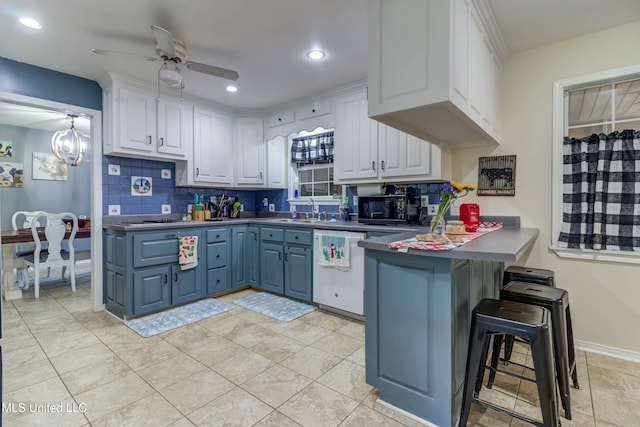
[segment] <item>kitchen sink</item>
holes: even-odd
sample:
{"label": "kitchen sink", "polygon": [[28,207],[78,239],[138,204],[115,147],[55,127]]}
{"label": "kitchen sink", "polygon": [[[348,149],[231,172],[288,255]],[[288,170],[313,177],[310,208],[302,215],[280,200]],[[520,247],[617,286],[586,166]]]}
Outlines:
{"label": "kitchen sink", "polygon": [[272,222],[287,223],[312,223],[327,222],[327,221],[316,219],[301,219],[281,218],[276,218],[268,220]]}

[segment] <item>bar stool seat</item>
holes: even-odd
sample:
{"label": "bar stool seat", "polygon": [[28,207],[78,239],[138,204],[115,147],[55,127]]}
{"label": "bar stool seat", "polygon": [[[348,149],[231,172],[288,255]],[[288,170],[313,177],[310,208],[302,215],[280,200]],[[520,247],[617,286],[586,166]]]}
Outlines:
{"label": "bar stool seat", "polygon": [[502,283],[503,287],[510,282],[515,281],[526,282],[555,287],[555,276],[554,271],[545,269],[535,268],[523,266],[510,266],[505,269],[503,275],[503,281]]}
{"label": "bar stool seat", "polygon": [[[555,385],[549,309],[538,306],[509,301],[490,299],[482,299],[472,311],[471,325],[459,426],[466,426],[470,412],[471,404],[474,403],[538,426],[555,427],[559,425]],[[502,408],[480,399],[480,395],[491,337],[501,337],[504,333],[527,339],[530,345],[543,420],[541,422]]]}
{"label": "bar stool seat", "polygon": [[[572,420],[569,380],[570,375],[572,378],[574,388],[579,388],[577,372],[568,293],[565,289],[553,288],[548,286],[516,281],[508,283],[501,291],[500,296],[502,300],[530,304],[548,309],[551,314],[553,348],[557,379],[560,396],[566,418]],[[497,366],[503,337],[495,337],[494,342],[491,365],[494,369],[490,371],[487,387],[491,388],[494,379]],[[507,354],[502,361],[508,361]]]}

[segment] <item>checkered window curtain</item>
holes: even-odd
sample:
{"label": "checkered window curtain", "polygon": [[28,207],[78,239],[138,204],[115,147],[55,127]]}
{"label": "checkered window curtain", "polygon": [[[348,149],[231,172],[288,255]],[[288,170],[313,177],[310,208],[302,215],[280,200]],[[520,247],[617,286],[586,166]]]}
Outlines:
{"label": "checkered window curtain", "polygon": [[326,163],[333,163],[334,155],[334,135],[332,131],[326,133],[293,139],[291,149],[291,162],[299,166],[311,164]]}
{"label": "checkered window curtain", "polygon": [[563,145],[563,217],[558,246],[568,248],[602,250],[640,251],[640,131],[626,130],[607,135],[601,134],[578,139],[565,137]]}

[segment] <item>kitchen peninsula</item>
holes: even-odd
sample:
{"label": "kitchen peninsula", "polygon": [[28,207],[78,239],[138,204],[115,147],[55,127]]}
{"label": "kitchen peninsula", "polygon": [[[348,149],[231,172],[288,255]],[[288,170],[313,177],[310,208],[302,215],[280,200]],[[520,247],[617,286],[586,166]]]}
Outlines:
{"label": "kitchen peninsula", "polygon": [[514,262],[520,259],[537,238],[538,230],[530,228],[505,228],[489,233],[452,250],[434,251],[410,249],[405,253],[388,247],[391,242],[415,237],[415,231],[365,240],[358,245],[365,248],[365,292],[366,382],[379,389],[380,400],[438,426],[456,426],[460,411],[466,362],[471,312],[474,306],[483,298],[497,298],[505,262]]}

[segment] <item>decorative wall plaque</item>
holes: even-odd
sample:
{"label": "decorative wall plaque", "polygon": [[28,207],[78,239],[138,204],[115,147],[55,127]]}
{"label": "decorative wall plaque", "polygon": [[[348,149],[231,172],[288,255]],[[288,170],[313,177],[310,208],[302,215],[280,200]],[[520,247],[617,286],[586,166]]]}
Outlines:
{"label": "decorative wall plaque", "polygon": [[507,155],[505,156],[479,157],[479,163],[478,187],[477,194],[480,196],[515,196],[516,162],[516,155]]}

